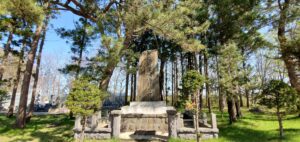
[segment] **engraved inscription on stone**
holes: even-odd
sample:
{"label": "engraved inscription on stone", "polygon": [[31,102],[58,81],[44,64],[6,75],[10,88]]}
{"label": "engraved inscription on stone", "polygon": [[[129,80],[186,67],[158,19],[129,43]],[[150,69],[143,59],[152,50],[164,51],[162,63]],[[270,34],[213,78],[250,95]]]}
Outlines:
{"label": "engraved inscription on stone", "polygon": [[149,50],[142,52],[142,53],[139,59],[138,81],[137,96],[137,101],[159,101],[161,100],[159,90],[159,75],[157,66],[158,60],[158,51],[156,50]]}

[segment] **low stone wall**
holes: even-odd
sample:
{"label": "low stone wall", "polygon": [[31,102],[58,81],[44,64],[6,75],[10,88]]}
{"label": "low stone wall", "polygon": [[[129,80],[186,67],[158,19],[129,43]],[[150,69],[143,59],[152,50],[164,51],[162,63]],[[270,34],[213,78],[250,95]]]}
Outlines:
{"label": "low stone wall", "polygon": [[[181,128],[177,130],[177,136],[182,139],[196,139],[195,129],[193,128]],[[207,139],[214,138],[218,138],[218,134],[219,130],[218,129],[206,128],[200,128],[199,131],[201,135],[201,139]]]}
{"label": "low stone wall", "polygon": [[143,131],[157,131],[165,133],[168,132],[168,121],[167,114],[122,114],[121,117],[121,132],[126,132]]}
{"label": "low stone wall", "polygon": [[[97,129],[93,130],[95,129],[91,129],[87,128],[89,129],[85,130],[85,138],[90,139],[111,139],[111,128],[101,128]],[[77,129],[74,129],[74,138],[76,139],[80,139],[81,134],[81,130]]]}

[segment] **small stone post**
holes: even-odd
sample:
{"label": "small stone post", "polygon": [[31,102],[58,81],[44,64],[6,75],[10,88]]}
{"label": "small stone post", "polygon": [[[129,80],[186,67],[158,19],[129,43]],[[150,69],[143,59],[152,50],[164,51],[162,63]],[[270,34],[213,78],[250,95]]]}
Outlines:
{"label": "small stone post", "polygon": [[77,130],[81,130],[82,128],[81,121],[82,117],[80,116],[76,116],[75,123],[75,128],[73,129]]}
{"label": "small stone post", "polygon": [[98,120],[97,116],[98,117],[97,115],[99,114],[96,113],[92,115],[91,118],[91,129],[93,129],[93,130],[97,128],[98,123],[97,119]]}
{"label": "small stone post", "polygon": [[217,129],[217,125],[216,114],[212,113],[211,114],[211,119],[212,125],[211,123],[212,129]]}
{"label": "small stone post", "polygon": [[171,110],[167,110],[168,120],[168,126],[169,138],[171,137],[176,138],[177,136],[177,119],[176,121],[177,116],[176,115],[177,113],[175,109],[169,109]]}
{"label": "small stone post", "polygon": [[181,113],[177,113],[177,128],[181,128],[184,127],[183,116]]}
{"label": "small stone post", "polygon": [[120,134],[121,122],[121,110],[115,110],[111,111],[112,122],[111,123],[112,127],[111,125],[112,131],[112,137],[118,138]]}

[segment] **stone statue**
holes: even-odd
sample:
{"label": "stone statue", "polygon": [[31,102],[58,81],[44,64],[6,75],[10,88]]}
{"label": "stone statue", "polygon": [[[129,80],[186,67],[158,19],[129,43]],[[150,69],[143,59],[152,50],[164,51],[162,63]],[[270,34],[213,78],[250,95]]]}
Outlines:
{"label": "stone statue", "polygon": [[137,101],[161,101],[161,97],[159,91],[159,77],[158,68],[157,63],[158,65],[158,51],[156,50],[147,50],[143,52],[142,53],[139,59],[138,81],[137,96]]}

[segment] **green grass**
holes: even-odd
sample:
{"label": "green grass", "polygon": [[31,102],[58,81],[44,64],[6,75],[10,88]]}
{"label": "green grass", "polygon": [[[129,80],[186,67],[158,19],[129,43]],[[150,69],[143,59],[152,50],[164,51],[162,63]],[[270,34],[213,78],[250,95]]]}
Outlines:
{"label": "green grass", "polygon": [[256,115],[249,112],[244,112],[244,118],[240,120],[236,123],[232,125],[228,125],[227,117],[220,118],[219,114],[219,120],[220,138],[217,140],[210,140],[210,142],[214,142],[216,141],[220,142],[231,141],[256,142],[261,141],[259,142],[268,141],[277,142],[281,141],[292,142],[300,142],[300,119],[295,116],[291,115],[286,117],[283,123],[284,129],[285,134],[283,139],[279,139],[278,123],[276,117],[271,115]]}
{"label": "green grass", "polygon": [[[227,116],[225,113],[223,117],[217,112],[218,122],[218,126],[220,130],[219,137],[218,139],[206,140],[203,142],[266,142],[264,141],[273,142],[300,142],[300,118],[293,115],[287,116],[283,122],[284,126],[284,138],[280,139],[278,136],[278,123],[276,117],[271,115],[261,114],[255,114],[248,112],[244,110],[244,117],[237,122],[232,125],[228,124]],[[15,118],[7,119],[4,115],[0,115],[0,141],[6,142],[21,141],[49,142],[74,141],[73,136],[72,130],[74,122],[73,120],[69,120],[66,115],[59,115],[37,116],[33,117],[31,122],[27,124],[24,130],[17,129],[13,129],[12,127],[15,121]],[[177,139],[171,139],[170,142],[194,142],[192,141],[183,140]],[[118,142],[122,140],[112,139],[114,140],[103,140],[99,142]]]}
{"label": "green grass", "polygon": [[0,116],[0,141],[7,142],[25,142],[29,141],[38,142],[62,142],[73,141],[73,133],[72,129],[74,125],[74,121],[73,120],[69,120],[67,116],[65,115],[56,115],[38,116],[34,116],[31,120],[31,122],[27,124],[25,129],[14,129],[15,118],[11,118],[9,119],[5,117],[7,116],[1,115]]}
{"label": "green grass", "polygon": [[[231,125],[228,124],[228,117],[226,113],[222,118],[221,114],[217,113],[218,121],[218,127],[220,131],[218,139],[204,140],[204,142],[300,142],[300,118],[296,117],[296,115],[290,115],[286,116],[283,122],[284,128],[284,138],[282,139],[279,138],[278,123],[277,118],[271,114],[265,115],[267,114],[254,114],[247,111],[243,111],[243,119],[237,120],[239,121]],[[173,139],[169,142],[194,142],[192,141],[188,141],[177,139]]]}

